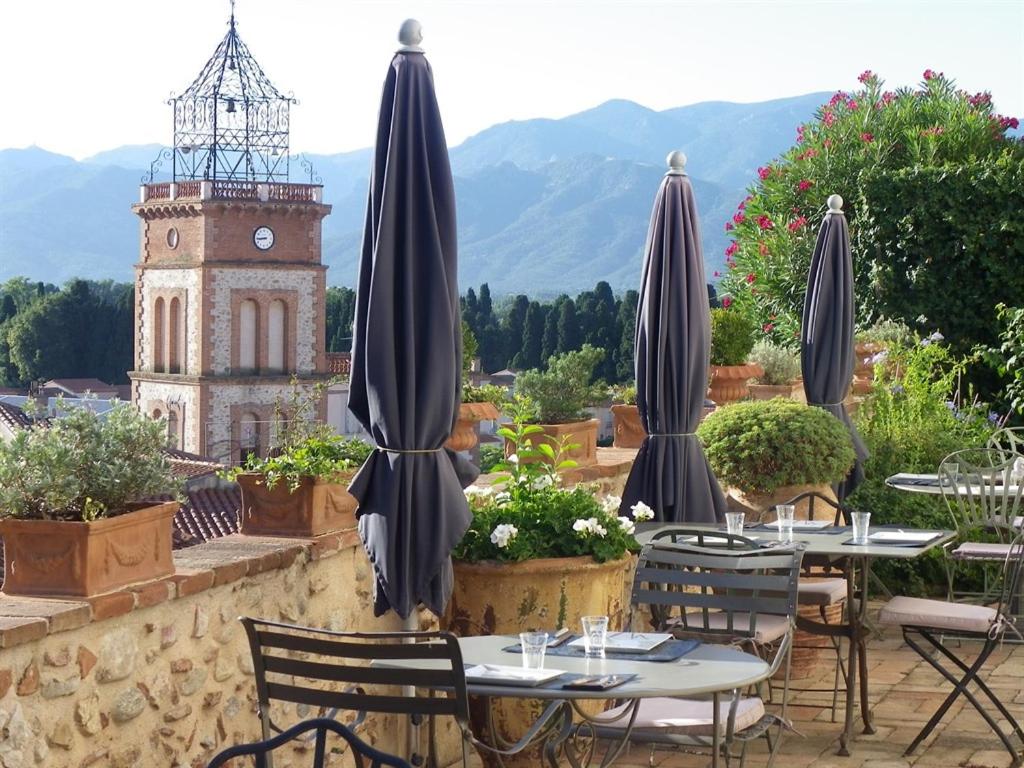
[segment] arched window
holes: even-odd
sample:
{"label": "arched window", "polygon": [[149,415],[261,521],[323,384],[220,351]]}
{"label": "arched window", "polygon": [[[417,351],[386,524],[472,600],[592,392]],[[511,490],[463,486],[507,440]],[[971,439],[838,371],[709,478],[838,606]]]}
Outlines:
{"label": "arched window", "polygon": [[249,412],[242,415],[239,424],[239,436],[240,460],[244,461],[247,456],[252,453],[260,455],[260,428],[259,417],[254,413]]}
{"label": "arched window", "polygon": [[168,445],[172,448],[177,449],[181,449],[180,428],[178,414],[172,410],[168,412],[167,421]]}
{"label": "arched window", "polygon": [[153,353],[153,357],[152,364],[154,372],[162,373],[165,369],[165,358],[164,354],[165,336],[165,322],[164,299],[159,296],[155,301],[152,333]]}
{"label": "arched window", "polygon": [[245,371],[254,372],[258,369],[257,356],[258,324],[258,307],[256,302],[252,299],[241,302],[239,313],[239,352],[238,356],[239,368]]}
{"label": "arched window", "polygon": [[168,372],[174,374],[181,373],[181,323],[181,316],[180,301],[178,297],[174,297],[169,301],[168,322],[168,353],[167,357],[168,363]]}
{"label": "arched window", "polygon": [[271,302],[269,308],[267,324],[268,332],[268,352],[267,367],[271,372],[284,373],[287,368],[286,342],[287,336],[287,320],[286,305],[284,301],[279,299]]}

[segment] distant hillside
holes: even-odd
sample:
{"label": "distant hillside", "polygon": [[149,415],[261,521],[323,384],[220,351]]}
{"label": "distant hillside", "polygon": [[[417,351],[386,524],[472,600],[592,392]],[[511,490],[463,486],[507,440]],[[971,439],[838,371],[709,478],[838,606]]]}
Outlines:
{"label": "distant hillside", "polygon": [[[664,158],[672,148],[687,152],[701,216],[708,277],[723,265],[726,240],[723,226],[760,166],[792,144],[797,124],[808,119],[829,94],[820,93],[753,104],[710,102],[658,112],[628,101],[616,100],[559,120],[540,119],[508,122],[486,129],[451,150],[458,202],[461,283],[464,287],[488,281],[496,294],[519,292],[540,295],[582,291],[604,278],[617,290],[636,286],[652,201],[664,170]],[[139,178],[161,150],[156,144],[119,147],[80,161],[37,148],[0,151],[0,281],[17,274],[60,284],[71,277],[129,279],[138,253],[138,225],[129,208],[138,195]],[[324,227],[324,252],[330,284],[354,285],[365,205],[370,151],[308,156],[325,187],[325,199],[335,206]],[[301,182],[309,173],[300,160],[293,160],[292,179]]]}

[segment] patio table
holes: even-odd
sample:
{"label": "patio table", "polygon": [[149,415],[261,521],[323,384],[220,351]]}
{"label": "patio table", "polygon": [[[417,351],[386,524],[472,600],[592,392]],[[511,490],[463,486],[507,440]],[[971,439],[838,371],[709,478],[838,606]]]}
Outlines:
{"label": "patio table", "polygon": [[[641,699],[653,697],[691,697],[710,695],[718,712],[718,693],[744,688],[765,678],[770,666],[762,659],[729,646],[701,644],[681,658],[669,662],[639,661],[630,659],[553,656],[545,659],[545,667],[560,670],[573,675],[636,674],[634,678],[605,691],[563,689],[557,681],[546,685],[530,687],[467,682],[468,693],[478,696],[540,699],[557,709],[554,726],[536,734],[550,765],[557,768],[557,752],[564,747],[564,754],[574,768],[589,765],[596,752],[592,739],[582,748],[573,735],[574,713],[589,719],[575,704],[588,699],[629,701],[633,706],[614,724],[623,724],[623,738],[606,751],[601,763],[602,767],[611,765],[628,742],[634,713]],[[502,650],[518,639],[507,636],[490,636],[459,638],[465,665],[520,665],[521,656]],[[444,666],[445,662],[419,660],[407,661],[380,659],[372,662],[373,666],[416,669]]]}
{"label": "patio table", "polygon": [[[937,473],[898,473],[887,478],[884,484],[894,489],[914,493],[921,493],[931,495],[942,495],[942,485]],[[1007,494],[1015,494],[1017,486],[1011,484],[1007,489]],[[980,494],[981,484],[973,486]],[[959,487],[964,490],[968,487],[962,483]]]}
{"label": "patio table", "polygon": [[[829,562],[843,565],[847,573],[847,617],[845,623],[833,625],[816,622],[801,616],[797,617],[797,627],[821,635],[846,638],[849,643],[845,722],[840,738],[839,756],[849,756],[853,736],[855,699],[858,692],[858,672],[860,676],[859,694],[863,733],[875,733],[868,700],[867,639],[871,632],[867,619],[867,589],[872,560],[879,558],[911,560],[954,539],[955,531],[935,530],[935,538],[919,544],[885,544],[851,545],[852,533],[841,527],[845,534],[837,534],[831,526],[828,533],[794,529],[794,541],[806,544],[805,557],[816,556]],[[681,527],[660,523],[637,524],[636,538],[640,544],[645,544],[660,530]],[[745,530],[744,536],[766,544],[778,542],[778,532]],[[722,526],[706,525],[685,525],[687,529],[714,531],[724,530]],[[902,528],[909,533],[920,533],[921,529]],[[858,593],[863,596],[860,601],[855,600]]]}

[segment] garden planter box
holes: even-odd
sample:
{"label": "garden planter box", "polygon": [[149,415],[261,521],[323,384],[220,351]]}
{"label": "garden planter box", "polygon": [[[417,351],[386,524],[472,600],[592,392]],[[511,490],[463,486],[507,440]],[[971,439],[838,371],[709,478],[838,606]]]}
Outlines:
{"label": "garden planter box", "polygon": [[461,403],[459,413],[459,417],[454,430],[444,446],[455,451],[468,451],[475,447],[479,439],[477,424],[483,420],[493,420],[499,418],[499,410],[491,403]]}
{"label": "garden planter box", "polygon": [[[565,438],[568,444],[575,444],[579,446],[569,451],[561,458],[574,460],[578,466],[587,466],[595,464],[597,460],[597,435],[599,422],[595,419],[584,421],[549,425],[545,424],[537,425],[541,427],[544,432],[529,436],[535,445],[545,440],[545,436],[552,439],[546,441],[554,447]],[[511,455],[515,450],[515,444],[506,438],[505,445],[505,457]],[[513,428],[510,423],[502,426]]]}
{"label": "garden planter box", "polygon": [[783,397],[788,399],[792,399],[794,384],[777,385],[761,384],[748,384],[749,395],[755,400],[769,400],[778,397]]}
{"label": "garden planter box", "polygon": [[748,380],[758,378],[764,374],[763,368],[759,364],[749,363],[744,365],[732,366],[721,366],[711,365],[710,370],[710,377],[709,396],[716,404],[720,405],[744,399],[749,395]]}
{"label": "garden planter box", "polygon": [[262,474],[244,473],[236,477],[241,490],[240,530],[242,534],[253,535],[309,538],[336,531],[355,528],[356,524],[355,512],[358,504],[355,498],[348,493],[346,484],[326,482],[307,475],[303,477],[298,487],[292,493],[286,480],[281,480],[272,488],[267,488]]}
{"label": "garden planter box", "polygon": [[89,522],[9,519],[0,521],[0,533],[4,541],[4,576],[3,593],[11,595],[29,595],[51,597],[90,597],[133,584],[170,576],[174,571],[172,556],[172,519],[179,507],[176,501],[139,508],[125,514]]}
{"label": "garden planter box", "polygon": [[616,404],[611,406],[611,410],[613,417],[613,445],[617,448],[639,448],[647,435],[640,418],[637,405]]}

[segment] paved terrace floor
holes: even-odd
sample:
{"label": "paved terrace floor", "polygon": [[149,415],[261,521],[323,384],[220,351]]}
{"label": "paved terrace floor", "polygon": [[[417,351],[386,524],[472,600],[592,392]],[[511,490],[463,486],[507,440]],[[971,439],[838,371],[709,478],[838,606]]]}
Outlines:
{"label": "paved terrace floor", "polygon": [[[790,713],[795,727],[803,735],[787,734],[774,765],[778,768],[902,768],[909,766],[956,768],[1003,768],[1011,763],[1009,755],[972,706],[961,696],[933,734],[907,759],[902,753],[949,692],[951,687],[903,642],[898,631],[886,630],[885,637],[872,639],[868,655],[876,734],[857,736],[850,758],[837,756],[837,742],[844,711],[839,709],[836,723],[830,722],[830,711],[822,707],[832,694],[797,694],[790,700],[811,706],[792,707]],[[1006,644],[988,659],[986,680],[1019,720],[1024,720],[1024,645]],[[685,768],[709,766],[709,757],[658,751],[653,762],[659,768]],[[614,764],[626,768],[649,766],[650,751],[645,747],[634,746]],[[753,768],[766,765],[766,750],[763,738],[749,745],[747,765]],[[822,663],[820,680],[797,681],[803,687],[831,687],[833,669]],[[978,643],[965,643],[959,650],[970,659]]]}

